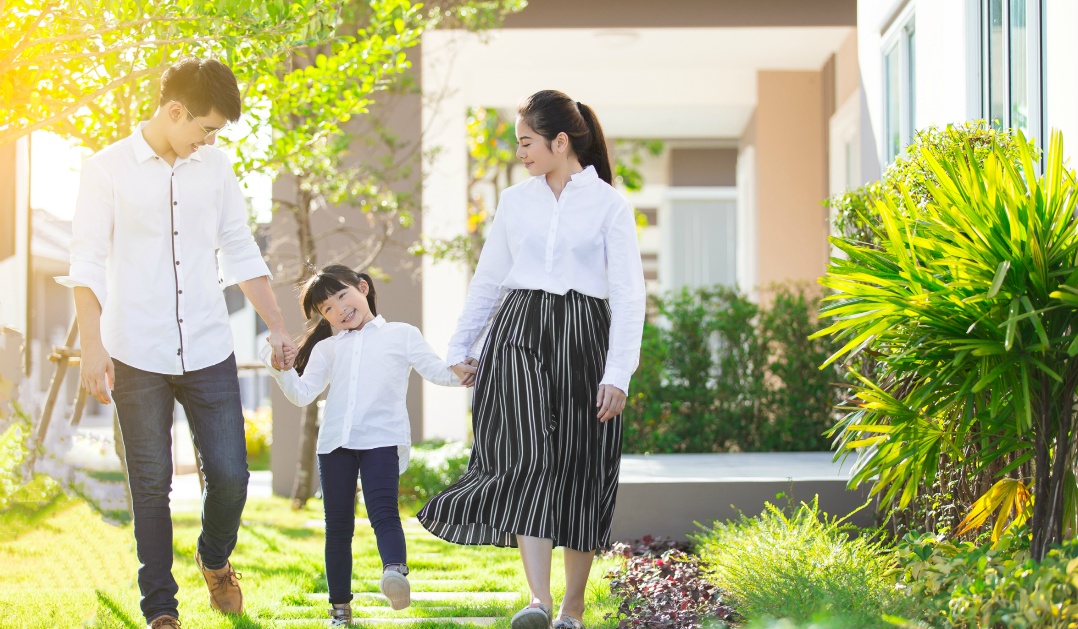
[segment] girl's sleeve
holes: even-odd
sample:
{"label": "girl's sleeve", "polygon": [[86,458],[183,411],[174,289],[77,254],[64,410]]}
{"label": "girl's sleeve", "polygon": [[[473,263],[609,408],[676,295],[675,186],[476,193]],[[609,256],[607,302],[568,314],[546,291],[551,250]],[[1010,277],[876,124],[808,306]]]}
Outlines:
{"label": "girl's sleeve", "polygon": [[263,350],[262,357],[269,373],[277,382],[286,398],[294,404],[301,407],[306,406],[315,400],[329,386],[332,364],[332,356],[325,341],[321,341],[315,347],[310,356],[302,377],[293,369],[282,371],[274,368],[270,359],[270,352]]}
{"label": "girl's sleeve", "polygon": [[451,365],[457,364],[469,357],[469,351],[486,325],[503,296],[502,284],[507,276],[513,262],[507,231],[506,200],[507,194],[503,193],[482,250],[478,264],[469,286],[464,308],[458,320],[456,331],[451,338],[446,362]]}
{"label": "girl's sleeve", "polygon": [[443,360],[423,337],[419,330],[413,326],[409,328],[408,339],[408,356],[410,365],[425,379],[435,384],[446,386],[461,386],[460,379],[452,371],[449,364]]}
{"label": "girl's sleeve", "polygon": [[611,315],[610,335],[605,372],[600,384],[610,384],[627,393],[630,379],[638,365],[646,305],[646,297],[641,260],[632,208],[622,199],[622,204],[613,215],[606,230],[605,241]]}

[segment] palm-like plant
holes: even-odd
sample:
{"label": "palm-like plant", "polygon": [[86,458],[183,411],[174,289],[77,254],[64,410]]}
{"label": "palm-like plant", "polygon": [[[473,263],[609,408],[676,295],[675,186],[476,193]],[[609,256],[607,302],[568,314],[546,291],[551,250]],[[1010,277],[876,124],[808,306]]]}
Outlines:
{"label": "palm-like plant", "polygon": [[834,237],[832,243],[846,254],[846,259],[834,259],[821,283],[834,291],[820,315],[833,321],[814,336],[831,336],[844,344],[827,362],[870,351],[880,365],[872,379],[861,377],[854,389],[858,403],[833,430],[841,454],[856,451],[859,460],[851,483],[874,482],[873,492],[905,507],[923,482],[935,476],[941,456],[962,459],[963,446],[976,439],[976,460],[962,462],[979,470],[992,470],[1003,484],[980,500],[970,523],[998,507],[996,534],[1017,507],[1017,523],[1032,509],[1032,554],[1037,559],[1062,538],[1069,494],[1073,495],[1074,412],[1078,372],[1078,225],[1074,214],[1078,191],[1074,172],[1063,168],[1062,136],[1054,132],[1040,177],[1029,144],[1018,134],[1020,165],[1016,167],[996,146],[981,166],[968,147],[945,151],[927,144],[916,148],[934,176],[926,180],[929,201],[918,206],[903,187],[901,195],[881,195],[873,199],[880,247]]}

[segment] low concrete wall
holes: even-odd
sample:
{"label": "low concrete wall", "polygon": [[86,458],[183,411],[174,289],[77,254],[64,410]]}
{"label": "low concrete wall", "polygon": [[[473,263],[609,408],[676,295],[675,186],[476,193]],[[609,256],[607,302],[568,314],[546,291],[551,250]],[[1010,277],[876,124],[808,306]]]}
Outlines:
{"label": "low concrete wall", "polygon": [[[696,522],[705,525],[737,518],[741,512],[751,517],[762,512],[765,501],[785,507],[787,498],[776,499],[776,494],[783,493],[797,504],[810,501],[818,495],[821,509],[832,516],[844,516],[868,501],[868,485],[853,491],[846,488],[851,460],[842,465],[831,461],[831,453],[743,453],[734,454],[626,455],[622,461],[621,480],[613,523],[612,540],[630,540],[649,535],[683,539],[700,529]],[[849,521],[860,526],[872,526],[875,509],[870,505],[853,516]]]}

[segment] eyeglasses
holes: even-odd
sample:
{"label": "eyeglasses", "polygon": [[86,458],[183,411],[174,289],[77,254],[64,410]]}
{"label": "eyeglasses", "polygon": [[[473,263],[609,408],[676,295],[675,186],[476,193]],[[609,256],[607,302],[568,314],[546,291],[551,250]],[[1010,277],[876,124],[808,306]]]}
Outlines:
{"label": "eyeglasses", "polygon": [[211,130],[207,130],[197,119],[183,103],[180,103],[186,112],[205,133],[203,140],[205,142],[211,142],[211,136],[215,136],[227,126],[227,124],[219,128]]}

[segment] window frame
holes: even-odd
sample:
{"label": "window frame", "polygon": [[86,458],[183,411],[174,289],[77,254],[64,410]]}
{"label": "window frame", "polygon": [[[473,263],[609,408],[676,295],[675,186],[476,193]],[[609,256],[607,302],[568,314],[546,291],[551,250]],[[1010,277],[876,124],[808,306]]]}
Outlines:
{"label": "window frame", "polygon": [[[882,152],[880,161],[884,168],[904,153],[912,138],[916,129],[916,25],[914,3],[911,2],[901,9],[890,22],[881,37],[881,57],[883,142],[880,143]],[[891,85],[889,79],[888,58],[894,51],[898,51],[898,105],[897,109],[898,145],[893,145],[891,134],[893,122],[889,107]]]}
{"label": "window frame", "polygon": [[[1026,97],[1029,111],[1025,136],[1034,140],[1037,146],[1042,146],[1046,137],[1045,120],[1046,108],[1045,45],[1046,37],[1045,0],[1026,0]],[[992,122],[991,102],[992,94],[991,49],[990,45],[991,31],[989,4],[992,0],[973,0],[977,30],[976,34],[979,51],[979,97],[977,117]],[[1004,65],[1003,100],[1005,105],[999,128],[1013,129],[1011,92],[1013,80],[1011,72],[1011,0],[1001,0],[1003,61]]]}

